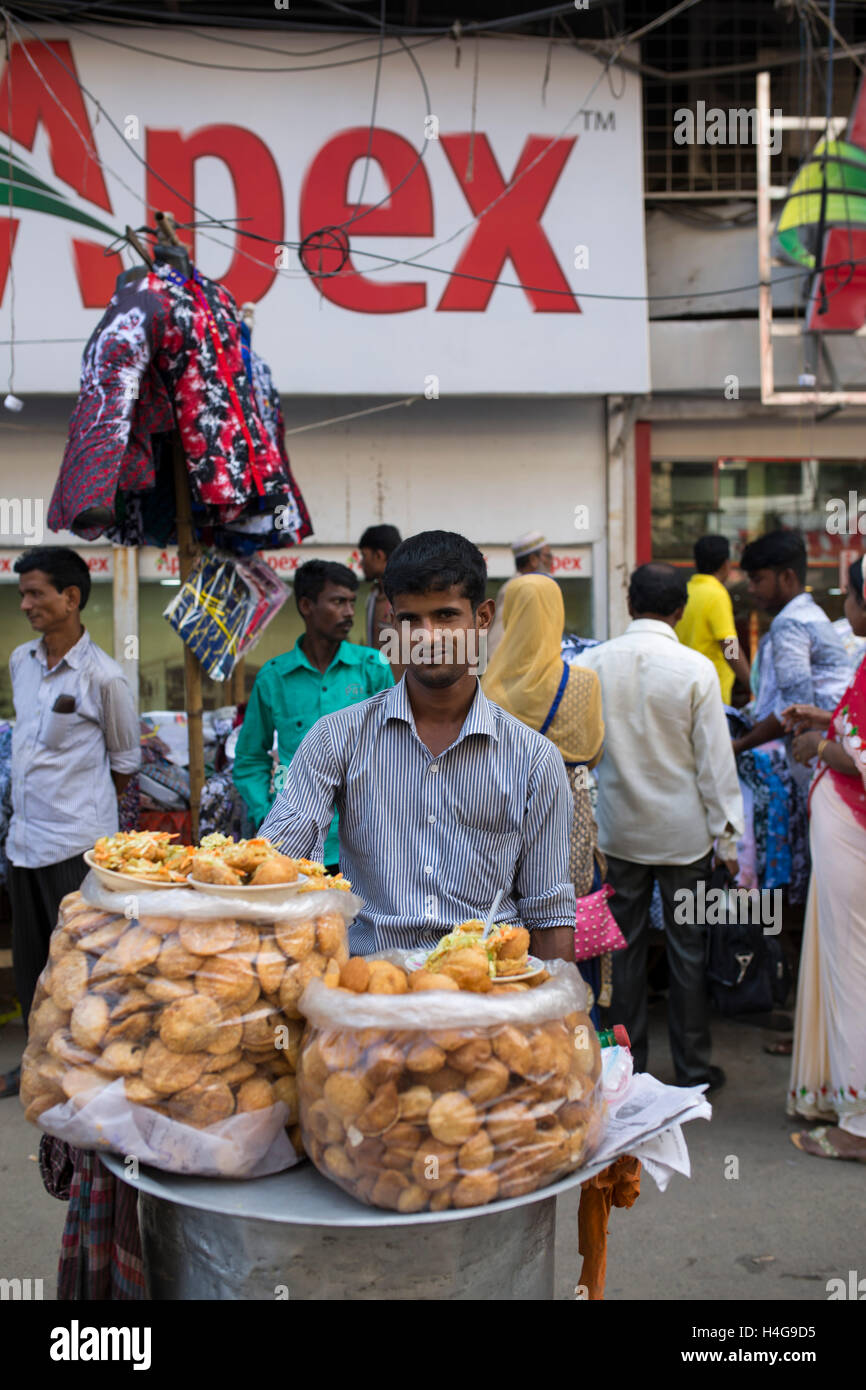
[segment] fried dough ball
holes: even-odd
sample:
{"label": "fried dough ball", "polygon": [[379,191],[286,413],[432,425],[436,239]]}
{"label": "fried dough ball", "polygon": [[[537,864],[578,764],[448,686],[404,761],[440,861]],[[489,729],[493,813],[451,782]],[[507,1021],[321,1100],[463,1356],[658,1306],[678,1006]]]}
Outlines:
{"label": "fried dough ball", "polygon": [[383,1136],[384,1155],[382,1159],[382,1167],[404,1170],[410,1169],[421,1140],[422,1130],[417,1126],[400,1120],[392,1125]]}
{"label": "fried dough ball", "polygon": [[275,1047],[278,1055],[272,1058],[271,1064],[276,1070],[294,1073],[297,1069],[298,1061],[303,1034],[303,1023],[298,1020],[284,1020],[280,1025]]}
{"label": "fried dough ball", "polygon": [[[601,1073],[601,1067],[600,1046],[594,1028],[588,1023],[587,1032],[576,1031],[572,1065],[579,1074],[592,1077],[595,1081]],[[585,1042],[589,1045],[579,1046],[578,1042]]]}
{"label": "fried dough ball", "polygon": [[453,950],[447,953],[438,964],[438,973],[448,976],[454,980],[460,989],[469,991],[486,992],[492,987],[489,972],[489,964],[486,952],[481,946],[471,946]]}
{"label": "fried dough ball", "polygon": [[178,935],[182,946],[189,954],[203,957],[217,955],[230,949],[236,940],[237,932],[236,923],[231,919],[217,919],[208,921],[186,921],[179,924]]}
{"label": "fried dough ball", "polygon": [[490,1041],[484,1038],[477,1038],[469,1041],[449,1053],[448,1060],[450,1066],[467,1075],[471,1074],[483,1063],[490,1059],[492,1052],[492,1047]]}
{"label": "fried dough ball", "polygon": [[117,1022],[138,1012],[153,1010],[153,999],[142,989],[131,989],[110,1007],[110,1018],[113,1022]]}
{"label": "fried dough ball", "polygon": [[355,1120],[356,1127],[366,1136],[380,1135],[396,1122],[399,1112],[399,1103],[396,1085],[392,1082],[387,1082],[378,1088],[369,1103]]}
{"label": "fried dough ball", "polygon": [[445,1064],[445,1054],[444,1050],[428,1040],[422,1039],[414,1044],[410,1049],[406,1057],[406,1066],[410,1071],[424,1075],[431,1074],[440,1070]]}
{"label": "fried dough ball", "polygon": [[326,987],[333,988],[338,988],[340,979],[340,967],[338,963],[335,959],[331,958],[327,962],[325,970],[322,976],[322,982]]}
{"label": "fried dough ball", "polygon": [[[101,954],[105,950],[115,944],[126,929],[127,919],[120,917],[113,921],[106,923],[78,939],[78,948],[82,951]],[[69,937],[64,934],[63,939],[69,942]]]}
{"label": "fried dough ball", "polygon": [[430,1198],[429,1207],[431,1211],[442,1211],[450,1208],[454,1187],[454,1183],[449,1183],[443,1188],[433,1193]]}
{"label": "fried dough ball", "polygon": [[71,1011],[87,990],[88,976],[87,956],[76,950],[65,955],[50,967],[50,987],[49,992],[55,1004],[59,1009]]}
{"label": "fried dough ball", "polygon": [[299,1067],[304,1083],[311,1088],[320,1092],[328,1078],[330,1069],[322,1056],[319,1040],[314,1038],[304,1049],[299,1059]]}
{"label": "fried dough ball", "polygon": [[237,1114],[271,1107],[274,1103],[275,1098],[272,1086],[265,1078],[259,1077],[249,1079],[241,1084],[237,1093],[237,1100],[236,1104]]}
{"label": "fried dough ball", "polygon": [[223,1054],[210,1054],[205,1068],[205,1073],[220,1073],[234,1066],[242,1060],[242,1049],[238,1046]]}
{"label": "fried dough ball", "polygon": [[170,1095],[195,1084],[203,1073],[207,1059],[206,1054],[194,1053],[179,1053],[168,1049],[160,1039],[153,1039],[146,1049],[142,1064],[142,1080],[161,1095]]}
{"label": "fried dough ball", "polygon": [[72,1011],[69,1026],[69,1030],[75,1043],[87,1050],[94,1051],[98,1049],[109,1025],[109,1007],[105,998],[99,995],[85,994],[76,1004]]}
{"label": "fried dough ball", "polygon": [[70,1018],[70,1011],[60,1007],[53,998],[46,996],[36,1008],[31,1010],[28,1021],[28,1038],[31,1043],[45,1044],[54,1032],[67,1028]]}
{"label": "fried dough ball", "polygon": [[168,1102],[169,1113],[175,1119],[198,1128],[204,1128],[227,1119],[235,1110],[235,1100],[230,1088],[223,1077],[208,1075],[198,1082],[174,1095]]}
{"label": "fried dough ball", "polygon": [[250,885],[257,886],[290,883],[295,882],[298,877],[298,870],[294,861],[286,856],[275,854],[263,861],[255,870],[250,880]]}
{"label": "fried dough ball", "polygon": [[435,1192],[449,1185],[457,1177],[457,1150],[452,1146],[447,1145],[435,1138],[422,1140],[415,1154],[412,1164],[412,1177],[426,1192]]}
{"label": "fried dough ball", "polygon": [[560,1055],[555,1040],[542,1029],[534,1034],[530,1040],[531,1066],[528,1074],[534,1081],[541,1081],[549,1079],[555,1075],[560,1061]]}
{"label": "fried dough ball", "polygon": [[140,924],[130,928],[119,938],[111,952],[114,964],[121,973],[128,975],[145,969],[158,958],[164,938]]}
{"label": "fried dough ball", "polygon": [[103,1088],[109,1083],[108,1078],[96,1071],[94,1067],[84,1066],[68,1069],[64,1075],[61,1083],[64,1094],[70,1099],[84,1098]]}
{"label": "fried dough ball", "polygon": [[496,1174],[489,1169],[479,1169],[460,1178],[455,1185],[452,1196],[452,1205],[461,1208],[485,1205],[497,1196],[499,1189],[499,1180]]}
{"label": "fried dough ball", "polygon": [[144,993],[149,998],[151,1006],[155,1003],[160,1004],[171,1003],[178,999],[192,995],[195,991],[195,986],[193,980],[189,978],[175,980],[166,978],[162,976],[156,976],[145,985]]}
{"label": "fried dough ball", "polygon": [[243,877],[233,869],[218,855],[201,850],[192,857],[191,870],[191,876],[199,882],[230,886],[240,885]]}
{"label": "fried dough ball", "polygon": [[272,1088],[275,1101],[284,1103],[288,1108],[289,1113],[286,1124],[293,1125],[297,1123],[299,1110],[299,1101],[297,1080],[294,1076],[284,1075],[272,1082]]}
{"label": "fried dough ball", "polygon": [[95,1054],[80,1048],[73,1040],[70,1033],[66,1030],[57,1030],[48,1041],[47,1048],[50,1055],[72,1067],[88,1066],[95,1061]]}
{"label": "fried dough ball", "polygon": [[587,1106],[580,1101],[569,1101],[560,1107],[557,1113],[557,1117],[561,1123],[567,1130],[572,1131],[585,1123],[587,1118]]}
{"label": "fried dough ball", "polygon": [[438,1096],[432,1104],[427,1116],[427,1123],[432,1134],[443,1143],[452,1146],[461,1146],[479,1130],[481,1123],[481,1118],[470,1100],[459,1091],[448,1091]]}
{"label": "fried dough ball", "polygon": [[428,1200],[427,1194],[419,1184],[412,1183],[398,1194],[396,1209],[401,1213],[408,1214],[420,1212],[426,1208]]}
{"label": "fried dough ball", "polygon": [[133,1076],[141,1071],[145,1050],[136,1042],[124,1040],[110,1042],[95,1063],[96,1069],[111,1076]]}
{"label": "fried dough ball", "polygon": [[243,1035],[241,1016],[234,1005],[225,1005],[220,1010],[220,1021],[206,1049],[211,1056],[219,1056],[232,1053],[240,1047]]}
{"label": "fried dough ball", "polygon": [[324,973],[326,963],[323,956],[311,951],[300,962],[288,965],[280,989],[280,1004],[285,1013],[291,1018],[301,1018],[298,1003],[307,985],[312,979],[321,977]]}
{"label": "fried dough ball", "polygon": [[523,1032],[513,1025],[504,1025],[493,1038],[493,1050],[496,1056],[512,1071],[523,1077],[529,1076],[532,1070],[532,1055],[529,1040]]}
{"label": "fried dough ball", "polygon": [[172,980],[182,979],[193,975],[202,965],[202,957],[190,953],[181,944],[179,936],[171,935],[162,939],[162,946],[156,961],[157,970],[163,976]]}
{"label": "fried dough ball", "polygon": [[377,1175],[381,1171],[383,1157],[386,1151],[381,1139],[373,1137],[364,1138],[356,1128],[351,1127],[347,1135],[348,1151],[355,1166],[361,1173],[373,1173]]}
{"label": "fried dough ball", "polygon": [[352,1179],[355,1174],[355,1167],[346,1150],[338,1145],[330,1145],[324,1150],[323,1161],[328,1172],[335,1178],[347,1180]]}
{"label": "fried dough ball", "polygon": [[402,994],[408,992],[407,974],[402,968],[387,961],[375,960],[370,962],[370,972],[367,988],[367,992],[371,994],[385,994],[389,995]]}
{"label": "fried dough ball", "polygon": [[343,918],[337,913],[326,913],[319,916],[316,920],[316,943],[318,951],[327,957],[333,956],[345,938],[346,930]]}
{"label": "fried dough ball", "polygon": [[49,944],[49,960],[53,962],[58,960],[65,954],[76,948],[76,943],[65,930],[55,930],[51,936]]}
{"label": "fried dough ball", "polygon": [[245,1001],[253,981],[253,971],[249,962],[238,958],[216,955],[205,958],[195,976],[197,988],[200,992],[209,995],[221,1004]]}
{"label": "fried dough ball", "polygon": [[535,1124],[530,1108],[522,1102],[506,1100],[492,1107],[485,1117],[486,1128],[492,1141],[496,1147],[526,1146],[531,1142],[535,1134]]}
{"label": "fried dough ball", "polygon": [[119,1041],[133,1042],[141,1040],[151,1031],[153,1020],[150,1011],[141,1010],[117,1021],[112,1023],[107,1030],[102,1041],[103,1046]]}
{"label": "fried dough ball", "polygon": [[496,954],[500,960],[521,960],[527,955],[530,945],[530,933],[525,927],[517,927],[512,929],[513,933],[498,946]]}
{"label": "fried dough ball", "polygon": [[388,1209],[395,1210],[399,1209],[399,1202],[402,1194],[410,1188],[409,1180],[403,1173],[396,1170],[384,1170],[379,1175],[374,1186],[371,1199],[374,1204]]}
{"label": "fried dough ball", "polygon": [[194,994],[174,1001],[164,1009],[159,1021],[159,1037],[166,1047],[177,1053],[192,1053],[206,1050],[216,1038],[222,1021],[222,1012],[214,999],[204,994]]}
{"label": "fried dough ball", "polygon": [[[237,1013],[243,1016],[251,1012],[261,998],[261,994],[258,979],[254,976],[248,991],[234,1006]],[[233,952],[224,954],[223,959],[230,961],[233,957]],[[271,1007],[279,1007],[278,1000],[276,1006]]]}
{"label": "fried dough ball", "polygon": [[411,972],[409,976],[409,991],[414,992],[419,992],[427,990],[445,990],[454,991],[460,988],[457,982],[448,975],[437,972],[432,972],[423,968]]}
{"label": "fried dough ball", "polygon": [[357,993],[362,993],[366,992],[370,977],[370,963],[365,957],[351,957],[340,970],[340,986]]}
{"label": "fried dough ball", "polygon": [[286,958],[277,945],[273,933],[262,936],[255,964],[256,972],[263,992],[267,994],[274,994],[278,992],[286,967]]}
{"label": "fried dough ball", "polygon": [[[63,1094],[58,1097],[57,1093],[52,1091],[36,1093],[30,1103],[25,1105],[25,1120],[35,1124],[43,1113],[65,1098]],[[24,1092],[22,1087],[22,1101]]]}
{"label": "fried dough ball", "polygon": [[315,921],[311,919],[298,922],[287,921],[274,923],[274,935],[278,946],[285,956],[294,961],[301,961],[314,949],[316,937]]}
{"label": "fried dough ball", "polygon": [[400,1094],[400,1119],[411,1122],[424,1120],[433,1102],[433,1094],[429,1087],[422,1085],[413,1085]]}
{"label": "fried dough ball", "polygon": [[324,1085],[324,1096],[339,1117],[345,1121],[355,1121],[369,1103],[370,1093],[363,1080],[347,1071],[341,1071],[329,1076]]}
{"label": "fried dough ball", "polygon": [[497,986],[497,995],[519,992],[524,992],[529,988],[528,984],[520,982],[514,982]]}
{"label": "fried dough ball", "polygon": [[504,1199],[523,1196],[533,1191],[539,1186],[542,1176],[536,1169],[531,1158],[519,1151],[506,1160],[499,1172],[499,1196]]}
{"label": "fried dough ball", "polygon": [[340,1143],[344,1138],[344,1128],[338,1116],[323,1098],[314,1102],[306,1112],[306,1125],[318,1141],[323,1144]]}
{"label": "fried dough ball", "polygon": [[435,1097],[449,1091],[463,1090],[466,1078],[454,1068],[446,1065],[437,1072],[425,1075],[425,1080]]}
{"label": "fried dough ball", "polygon": [[[329,1029],[319,1034],[318,1045],[323,1062],[330,1071],[350,1070],[359,1060],[361,1053],[356,1034],[349,1029]],[[376,1085],[376,1081],[368,1076],[367,1080]]]}
{"label": "fried dough ball", "polygon": [[447,1030],[438,1030],[430,1033],[431,1040],[447,1052],[454,1051],[475,1037],[474,1031],[469,1029],[449,1029]]}
{"label": "fried dough ball", "polygon": [[495,1150],[492,1141],[484,1129],[481,1129],[460,1146],[457,1159],[459,1170],[464,1173],[471,1171],[488,1168],[493,1163]]}
{"label": "fried dough ball", "polygon": [[272,1048],[276,1046],[276,1029],[280,1021],[280,1014],[272,1010],[266,1005],[257,1008],[244,1017],[242,1026],[243,1034],[243,1045],[245,1049]]}
{"label": "fried dough ball", "polygon": [[137,1075],[124,1077],[124,1086],[126,1097],[131,1103],[140,1104],[151,1104],[160,1100],[158,1092],[148,1085]]}
{"label": "fried dough ball", "polygon": [[245,1082],[255,1076],[257,1069],[255,1063],[242,1059],[218,1073],[227,1084],[234,1085]]}
{"label": "fried dough ball", "polygon": [[367,1050],[364,1066],[364,1074],[369,1084],[377,1086],[389,1081],[395,1081],[402,1073],[405,1065],[402,1049],[392,1042],[382,1041]]}

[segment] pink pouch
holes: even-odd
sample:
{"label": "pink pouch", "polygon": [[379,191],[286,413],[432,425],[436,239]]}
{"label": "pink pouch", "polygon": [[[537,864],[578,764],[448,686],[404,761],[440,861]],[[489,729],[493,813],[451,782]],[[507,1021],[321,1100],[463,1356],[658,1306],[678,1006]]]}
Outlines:
{"label": "pink pouch", "polygon": [[609,884],[605,884],[601,889],[578,898],[576,904],[575,949],[575,961],[586,960],[625,948],[627,943],[619,928],[608,904],[608,900],[616,890]]}

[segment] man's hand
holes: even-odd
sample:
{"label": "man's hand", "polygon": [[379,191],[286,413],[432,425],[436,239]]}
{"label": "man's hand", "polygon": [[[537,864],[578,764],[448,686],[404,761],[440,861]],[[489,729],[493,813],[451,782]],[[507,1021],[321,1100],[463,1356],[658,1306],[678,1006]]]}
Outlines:
{"label": "man's hand", "polygon": [[824,736],[820,730],[811,730],[798,734],[793,740],[791,750],[794,758],[799,764],[807,765],[817,755],[818,747]]}
{"label": "man's hand", "polygon": [[569,927],[533,930],[530,934],[530,952],[542,960],[561,959],[574,964],[574,929]]}
{"label": "man's hand", "polygon": [[793,704],[782,711],[781,721],[786,732],[800,733],[810,729],[829,729],[833,712],[821,709],[811,704]]}

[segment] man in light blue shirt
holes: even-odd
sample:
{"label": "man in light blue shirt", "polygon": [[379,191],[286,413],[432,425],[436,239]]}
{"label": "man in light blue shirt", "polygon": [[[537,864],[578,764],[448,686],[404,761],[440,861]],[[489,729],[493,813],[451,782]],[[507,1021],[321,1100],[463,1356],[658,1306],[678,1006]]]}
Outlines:
{"label": "man in light blue shirt", "polygon": [[485,599],[486,569],[480,550],[458,534],[434,531],[408,538],[390,557],[383,582],[403,644],[399,659],[407,673],[393,689],[318,721],[299,747],[261,833],[290,855],[317,857],[334,808],[340,815],[340,866],[366,904],[352,930],[352,952],[364,954],[390,947],[427,947],[459,922],[484,916],[500,888],[505,891],[496,920],[528,926],[535,955],[574,960],[575,899],[567,868],[572,798],[562,759],[553,743],[484,698],[476,673],[479,634],[490,625],[494,603]]}

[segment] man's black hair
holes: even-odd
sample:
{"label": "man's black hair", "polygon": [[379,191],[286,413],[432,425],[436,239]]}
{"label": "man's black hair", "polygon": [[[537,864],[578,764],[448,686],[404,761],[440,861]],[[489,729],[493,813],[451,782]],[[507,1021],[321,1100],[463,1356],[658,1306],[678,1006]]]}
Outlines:
{"label": "man's black hair", "polygon": [[866,595],[864,595],[863,578],[863,557],[861,556],[850,565],[848,572],[848,581],[850,589],[859,602],[861,606],[866,606]]}
{"label": "man's black hair", "polygon": [[459,586],[461,595],[469,600],[474,613],[486,596],[487,574],[485,560],[480,550],[466,538],[456,533],[436,530],[419,533],[404,540],[389,558],[383,580],[386,596],[393,602],[397,594],[420,594]]}
{"label": "man's black hair", "polygon": [[687,584],[684,572],[670,565],[661,563],[648,563],[638,567],[631,575],[628,596],[633,614],[638,617],[643,614],[657,614],[667,618],[686,604],[688,597]]}
{"label": "man's black hair", "polygon": [[16,560],[13,567],[15,573],[22,574],[38,571],[45,573],[59,593],[70,587],[77,587],[80,593],[79,612],[85,608],[91,589],[91,578],[89,568],[83,559],[72,548],[56,546],[30,548]]}
{"label": "man's black hair", "polygon": [[702,537],[695,542],[694,549],[695,570],[701,574],[715,574],[730,557],[730,545],[727,537],[716,534],[710,534]]}
{"label": "man's black hair", "polygon": [[357,591],[359,581],[354,572],[342,564],[335,562],[313,559],[302,564],[294,574],[293,584],[295,601],[300,613],[300,599],[308,598],[315,602],[321,594],[325,586],[329,584]]}
{"label": "man's black hair", "polygon": [[401,535],[397,527],[387,524],[381,524],[367,527],[360,539],[359,548],[383,552],[388,558],[401,542]]}
{"label": "man's black hair", "polygon": [[748,575],[765,568],[780,572],[787,569],[793,570],[799,582],[805,585],[807,572],[807,551],[802,536],[794,530],[778,530],[766,534],[749,543],[744,549],[740,563],[741,567]]}

